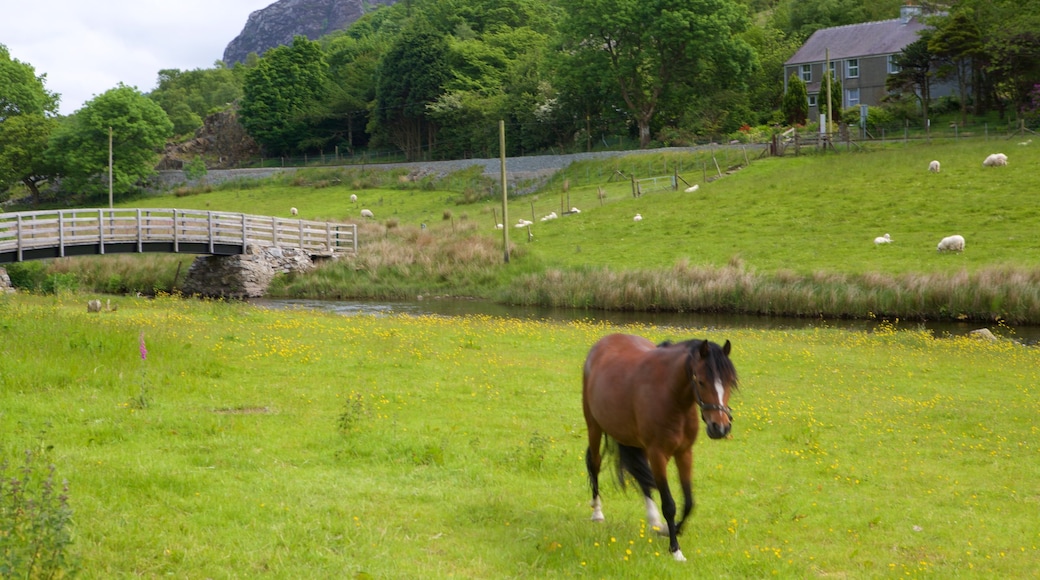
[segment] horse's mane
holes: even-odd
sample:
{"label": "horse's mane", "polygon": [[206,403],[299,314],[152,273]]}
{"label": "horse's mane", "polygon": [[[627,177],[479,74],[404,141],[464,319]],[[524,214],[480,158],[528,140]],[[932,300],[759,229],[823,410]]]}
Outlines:
{"label": "horse's mane", "polygon": [[[709,357],[704,361],[713,377],[717,377],[725,383],[730,385],[735,389],[739,383],[736,370],[729,357],[724,354],[721,347],[716,343],[708,341]],[[674,346],[682,346],[686,348],[689,357],[697,356],[702,345],[705,341],[697,339],[692,339],[675,343],[670,340],[666,340],[658,344],[658,348]]]}

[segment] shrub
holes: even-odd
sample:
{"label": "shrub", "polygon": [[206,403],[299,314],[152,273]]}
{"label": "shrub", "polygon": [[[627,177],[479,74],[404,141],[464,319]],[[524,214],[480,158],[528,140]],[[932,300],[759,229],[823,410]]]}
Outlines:
{"label": "shrub", "polygon": [[11,469],[8,460],[0,461],[0,577],[49,578],[72,576],[76,571],[76,563],[69,551],[72,541],[70,526],[72,511],[68,504],[68,484],[64,481],[59,490],[55,483],[55,468],[52,464],[41,468],[37,453],[26,450],[24,464],[20,469]]}

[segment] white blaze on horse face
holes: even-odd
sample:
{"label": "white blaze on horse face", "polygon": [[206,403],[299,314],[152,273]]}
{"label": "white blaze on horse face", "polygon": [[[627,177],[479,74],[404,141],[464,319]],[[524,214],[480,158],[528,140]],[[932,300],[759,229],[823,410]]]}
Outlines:
{"label": "white blaze on horse face", "polygon": [[727,405],[724,399],[724,387],[720,379],[715,379],[715,387],[718,398],[718,404],[723,406]]}

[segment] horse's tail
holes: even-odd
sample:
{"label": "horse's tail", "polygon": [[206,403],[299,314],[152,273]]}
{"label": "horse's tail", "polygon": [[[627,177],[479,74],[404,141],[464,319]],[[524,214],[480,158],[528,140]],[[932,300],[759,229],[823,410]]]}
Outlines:
{"label": "horse's tail", "polygon": [[640,487],[644,495],[649,496],[651,491],[656,488],[654,477],[643,449],[638,447],[624,445],[608,437],[608,449],[616,452],[616,471],[619,484],[624,490],[627,486],[626,472],[634,478]]}

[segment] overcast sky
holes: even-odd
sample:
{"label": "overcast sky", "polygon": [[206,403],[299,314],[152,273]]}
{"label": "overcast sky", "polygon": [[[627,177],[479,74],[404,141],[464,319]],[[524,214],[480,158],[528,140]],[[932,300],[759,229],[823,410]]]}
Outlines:
{"label": "overcast sky", "polygon": [[67,116],[80,108],[88,101],[121,83],[149,92],[156,87],[158,71],[164,69],[194,70],[212,68],[215,61],[222,59],[225,48],[243,29],[251,12],[272,5],[277,0],[0,0],[0,43],[7,47],[12,58],[33,66],[38,75],[46,73],[46,89],[60,95],[60,113]]}

